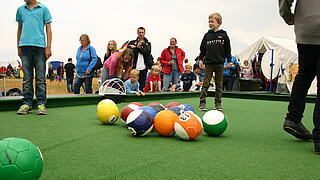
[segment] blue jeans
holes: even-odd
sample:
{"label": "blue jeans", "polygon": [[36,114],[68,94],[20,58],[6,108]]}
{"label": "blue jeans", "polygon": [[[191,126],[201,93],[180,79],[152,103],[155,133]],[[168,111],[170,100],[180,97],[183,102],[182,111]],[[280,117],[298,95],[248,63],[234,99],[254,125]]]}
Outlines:
{"label": "blue jeans", "polygon": [[45,75],[46,69],[46,60],[44,50],[44,48],[31,46],[22,46],[21,49],[21,56],[20,56],[22,64],[22,69],[24,74],[23,79],[23,84],[22,82],[23,88],[23,104],[32,105],[32,101],[34,96],[33,81],[34,73],[35,71],[36,85],[36,90],[35,90],[37,101],[37,105],[44,104],[48,103],[47,102],[46,91],[46,79]]}
{"label": "blue jeans", "polygon": [[171,73],[169,74],[165,74],[164,72],[163,79],[163,83],[164,83],[162,91],[167,91],[169,87],[171,81],[172,83],[172,85],[177,85],[181,75],[180,71],[171,71]]}
{"label": "blue jeans", "polygon": [[73,92],[73,77],[69,77],[65,78],[67,79],[67,88],[68,92]]}
{"label": "blue jeans", "polygon": [[107,70],[104,68],[102,68],[100,77],[101,81],[101,86],[103,83],[103,82],[107,80],[108,78],[109,80],[109,70]]}
{"label": "blue jeans", "polygon": [[74,94],[80,94],[80,88],[83,84],[84,82],[85,84],[85,93],[88,94],[92,94],[92,81],[93,77],[91,76],[89,77],[84,78],[76,77],[74,84]]}

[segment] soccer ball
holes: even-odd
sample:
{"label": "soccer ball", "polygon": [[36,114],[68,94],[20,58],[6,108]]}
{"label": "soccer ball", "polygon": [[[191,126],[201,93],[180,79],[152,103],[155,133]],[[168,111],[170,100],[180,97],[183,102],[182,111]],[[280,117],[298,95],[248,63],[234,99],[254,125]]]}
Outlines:
{"label": "soccer ball", "polygon": [[197,115],[190,111],[186,111],[188,112],[182,113],[180,114],[179,118],[180,118],[179,120],[175,122],[174,127],[176,133],[181,139],[188,140],[195,140],[201,133],[203,129],[202,123],[200,118]]}
{"label": "soccer ball", "polygon": [[27,180],[32,180],[39,179],[41,175],[43,167],[43,158],[41,152],[38,147],[31,142],[25,139],[19,138],[7,138],[0,141],[0,180],[21,180],[19,179]]}
{"label": "soccer ball", "polygon": [[101,123],[102,122],[104,124],[112,124],[116,122],[119,116],[119,111],[116,104],[111,100],[103,100],[99,102],[97,106],[97,117]]}
{"label": "soccer ball", "polygon": [[226,116],[220,111],[214,110],[210,110],[203,115],[203,122],[204,130],[208,135],[215,136],[219,136],[224,133],[228,125],[228,120]]}
{"label": "soccer ball", "polygon": [[140,136],[144,136],[151,132],[151,131],[153,127],[153,120],[151,116],[147,111],[141,110],[140,109],[132,112],[129,115],[126,122],[128,129],[131,133],[132,135],[137,137]]}

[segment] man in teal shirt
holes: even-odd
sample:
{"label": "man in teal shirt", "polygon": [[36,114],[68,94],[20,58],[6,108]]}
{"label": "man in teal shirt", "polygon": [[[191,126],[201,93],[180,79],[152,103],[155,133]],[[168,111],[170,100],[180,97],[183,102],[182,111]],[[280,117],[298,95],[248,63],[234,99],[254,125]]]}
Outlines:
{"label": "man in teal shirt", "polygon": [[[38,110],[37,113],[39,115],[46,115],[47,113],[45,106],[47,102],[46,93],[46,81],[45,77],[46,67],[46,61],[51,55],[51,46],[52,36],[51,25],[52,19],[49,11],[47,7],[40,3],[35,0],[23,0],[27,3],[18,8],[16,15],[16,20],[18,23],[17,38],[17,42],[18,54],[21,59],[22,63],[22,69],[24,74],[23,81],[23,104],[16,113],[25,115],[32,112],[32,101],[34,96],[33,85],[33,75],[34,69],[36,74],[36,91],[37,105]],[[44,26],[46,31],[46,37],[44,31]]]}

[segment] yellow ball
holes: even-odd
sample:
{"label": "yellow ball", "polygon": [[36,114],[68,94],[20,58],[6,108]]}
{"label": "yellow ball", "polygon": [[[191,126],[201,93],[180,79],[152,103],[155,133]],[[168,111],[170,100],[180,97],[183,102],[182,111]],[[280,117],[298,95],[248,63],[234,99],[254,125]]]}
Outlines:
{"label": "yellow ball", "polygon": [[109,101],[103,100],[99,102],[97,106],[97,116],[100,121],[104,124],[112,124],[116,122],[119,116],[119,112],[118,108],[115,103],[111,100]]}

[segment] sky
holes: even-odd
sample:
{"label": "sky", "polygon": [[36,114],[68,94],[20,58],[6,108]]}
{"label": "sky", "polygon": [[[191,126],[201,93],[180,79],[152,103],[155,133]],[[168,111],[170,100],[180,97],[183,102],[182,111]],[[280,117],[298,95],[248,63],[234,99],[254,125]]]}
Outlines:
{"label": "sky", "polygon": [[[80,34],[88,34],[90,38],[92,47],[95,47],[99,56],[103,57],[106,50],[106,46],[109,40],[115,40],[119,48],[125,41],[135,39],[137,36],[136,32],[138,27],[142,26],[146,28],[146,37],[152,44],[152,54],[154,58],[159,57],[163,49],[169,46],[169,41],[171,37],[175,37],[178,43],[177,44],[186,54],[186,58],[192,61],[199,53],[199,49],[201,41],[204,35],[208,30],[208,15],[212,13],[217,12],[223,16],[221,28],[227,32],[231,42],[232,54],[236,55],[242,52],[250,45],[263,36],[290,39],[294,40],[294,32],[292,26],[287,26],[279,15],[278,10],[278,0],[272,0],[166,0],[157,1],[151,0],[141,0],[137,1],[129,0],[68,0],[64,1],[50,0],[42,0],[41,2],[49,8],[53,21],[51,25],[53,33],[52,52],[52,56],[49,61],[57,60],[66,62],[69,57],[75,59],[76,50],[80,45],[79,40]],[[21,0],[9,0],[5,4],[0,12],[0,33],[2,42],[0,45],[0,61],[9,61],[19,60],[17,53],[16,43],[17,22],[15,21],[16,11],[18,7],[25,3]]]}

